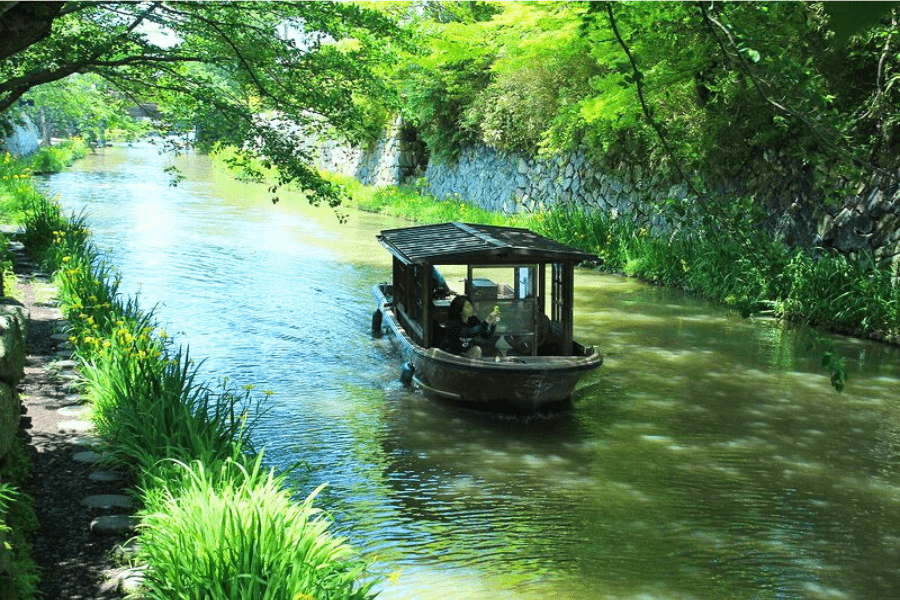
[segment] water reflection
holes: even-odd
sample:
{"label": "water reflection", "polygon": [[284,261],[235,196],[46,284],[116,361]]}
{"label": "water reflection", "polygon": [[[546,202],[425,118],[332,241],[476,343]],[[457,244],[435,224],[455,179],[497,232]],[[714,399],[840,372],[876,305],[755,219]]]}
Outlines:
{"label": "water reflection", "polygon": [[373,235],[397,222],[358,212],[342,227],[327,209],[309,209],[301,196],[286,195],[273,207],[263,187],[236,183],[198,156],[180,159],[187,180],[177,188],[168,187],[158,155],[139,149],[110,149],[45,182],[74,211],[86,209],[96,239],[123,273],[123,287],[157,310],[159,321],[205,361],[204,373],[273,391],[256,437],[273,465],[302,465],[294,474],[302,494],[323,481],[330,484],[320,501],[336,516],[336,529],[395,576],[384,584],[383,599],[603,598],[888,598],[900,589],[897,565],[900,547],[900,363],[897,348],[841,338],[831,340],[847,359],[851,379],[845,394],[834,393],[820,365],[821,351],[809,332],[764,319],[745,319],[676,291],[585,271],[577,274],[575,337],[604,350],[606,364],[580,384],[571,413],[525,420],[480,414],[431,401],[398,385],[398,357],[386,342],[369,338],[370,286],[388,276],[390,262]]}

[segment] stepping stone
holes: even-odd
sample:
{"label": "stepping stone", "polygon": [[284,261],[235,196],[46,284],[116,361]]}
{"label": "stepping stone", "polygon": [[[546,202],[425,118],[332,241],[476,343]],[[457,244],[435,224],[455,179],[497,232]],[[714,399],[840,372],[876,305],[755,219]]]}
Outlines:
{"label": "stepping stone", "polygon": [[136,517],[121,515],[100,516],[92,520],[89,530],[93,533],[103,535],[120,535],[133,532],[139,521]]}
{"label": "stepping stone", "polygon": [[142,566],[124,570],[118,577],[119,591],[128,594],[133,594],[140,591],[144,583],[146,566]]}
{"label": "stepping stone", "polygon": [[124,481],[126,477],[121,473],[116,471],[98,470],[99,471],[94,471],[89,474],[89,480],[97,482],[105,482],[110,483]]}
{"label": "stepping stone", "polygon": [[82,506],[98,509],[123,508],[132,508],[133,502],[129,496],[114,494],[102,494],[100,495],[93,495],[85,497],[81,502]]}
{"label": "stepping stone", "polygon": [[60,408],[57,412],[62,415],[67,416],[77,416],[81,415],[90,414],[92,409],[86,405],[73,405],[71,406],[67,406]]}
{"label": "stepping stone", "polygon": [[69,359],[71,360],[63,360],[57,361],[50,363],[49,367],[57,369],[72,369],[78,366],[78,364],[76,361]]}
{"label": "stepping stone", "polygon": [[80,436],[73,439],[72,442],[77,445],[87,447],[93,447],[100,446],[104,443],[100,438],[93,436]]}
{"label": "stepping stone", "polygon": [[62,431],[83,432],[93,429],[93,424],[87,421],[79,420],[69,420],[58,423],[58,429]]}
{"label": "stepping stone", "polygon": [[67,342],[69,341],[69,333],[55,333],[50,335],[50,339],[54,341]]}
{"label": "stepping stone", "polygon": [[143,568],[139,569],[126,569],[119,577],[119,592],[126,594],[134,594],[141,591],[144,585],[144,573]]}
{"label": "stepping stone", "polygon": [[55,353],[55,356],[65,360],[71,358],[72,354],[73,353],[69,350],[63,350]]}
{"label": "stepping stone", "polygon": [[82,396],[79,394],[69,394],[64,397],[64,401],[74,404],[82,404]]}
{"label": "stepping stone", "polygon": [[129,598],[140,599],[145,597],[139,593],[142,591],[145,578],[145,573],[147,569],[147,565],[136,565],[138,566],[120,568],[113,570],[106,570],[104,573],[106,580],[100,587],[100,591],[103,597],[120,597],[124,594]]}
{"label": "stepping stone", "polygon": [[127,562],[141,549],[142,545],[141,541],[137,538],[133,537],[124,542],[115,544],[113,548],[113,553],[115,557],[123,562]]}
{"label": "stepping stone", "polygon": [[73,458],[76,462],[89,463],[91,464],[99,462],[103,457],[101,454],[95,452],[89,451],[84,451],[73,454]]}

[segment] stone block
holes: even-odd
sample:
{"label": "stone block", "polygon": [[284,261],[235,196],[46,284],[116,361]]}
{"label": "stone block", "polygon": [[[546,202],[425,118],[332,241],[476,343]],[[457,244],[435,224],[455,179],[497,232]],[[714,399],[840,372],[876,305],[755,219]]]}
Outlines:
{"label": "stone block", "polygon": [[18,317],[14,312],[0,311],[0,381],[14,385],[24,376],[24,368],[26,352],[24,334]]}
{"label": "stone block", "polygon": [[132,499],[128,496],[117,494],[101,494],[99,495],[91,495],[86,497],[81,501],[81,505],[88,508],[97,509],[126,508],[130,508],[134,505]]}
{"label": "stone block", "polygon": [[15,441],[16,435],[19,428],[21,414],[19,397],[14,387],[0,381],[0,459],[6,456]]}
{"label": "stone block", "polygon": [[100,516],[92,520],[90,524],[90,532],[101,535],[121,535],[133,532],[139,522],[137,518],[125,515]]}
{"label": "stone block", "polygon": [[7,314],[13,317],[18,323],[24,339],[27,333],[28,327],[30,320],[30,313],[20,302],[12,298],[6,297],[0,298],[0,314]]}

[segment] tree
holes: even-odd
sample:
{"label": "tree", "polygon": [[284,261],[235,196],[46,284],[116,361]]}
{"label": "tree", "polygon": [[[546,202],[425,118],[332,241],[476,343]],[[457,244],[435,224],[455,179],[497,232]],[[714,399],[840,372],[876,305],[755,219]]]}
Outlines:
{"label": "tree", "polygon": [[[403,73],[409,121],[419,125],[432,151],[454,156],[460,145],[479,140],[499,149],[553,157],[578,152],[602,171],[626,177],[673,227],[695,219],[708,230],[754,234],[767,226],[791,221],[803,198],[810,212],[835,212],[864,185],[896,185],[900,153],[900,58],[900,14],[895,3],[745,2],[519,2],[498,4],[503,8],[478,20],[421,23],[427,52]],[[788,244],[812,242],[808,221],[782,231]],[[688,195],[665,194],[673,185],[688,187]],[[855,11],[848,20],[844,9]]]}
{"label": "tree", "polygon": [[310,164],[310,155],[293,141],[299,127],[319,127],[325,122],[356,142],[370,131],[366,110],[373,102],[391,103],[390,89],[383,84],[378,70],[396,44],[404,39],[399,29],[385,15],[347,3],[323,2],[4,2],[0,12],[0,112],[8,111],[29,90],[77,74],[95,74],[132,102],[158,102],[163,109],[163,128],[203,121],[204,143],[219,141],[238,145],[279,169],[278,186],[293,181],[312,193],[312,200],[327,199],[333,206],[339,202],[339,190],[319,177]]}
{"label": "tree", "polygon": [[44,144],[49,146],[51,136],[68,137],[79,135],[90,141],[106,139],[108,129],[124,130],[135,137],[139,131],[147,131],[129,115],[128,110],[134,106],[134,102],[124,97],[115,90],[110,89],[106,81],[93,74],[82,75],[76,74],[65,79],[35,87],[22,97],[28,102],[23,109],[40,128]]}

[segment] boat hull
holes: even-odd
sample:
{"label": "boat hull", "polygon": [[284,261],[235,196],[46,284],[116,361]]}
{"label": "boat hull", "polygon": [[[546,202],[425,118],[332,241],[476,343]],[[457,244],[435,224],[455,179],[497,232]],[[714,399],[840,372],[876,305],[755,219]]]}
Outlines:
{"label": "boat hull", "polygon": [[591,349],[582,356],[537,356],[509,357],[498,362],[488,358],[472,358],[451,354],[436,348],[424,348],[416,344],[399,322],[390,301],[380,283],[372,289],[381,321],[381,326],[401,352],[412,369],[412,383],[429,395],[444,400],[485,410],[520,413],[532,413],[551,406],[564,406],[569,403],[575,386],[584,375],[600,366],[603,361],[602,355]]}

